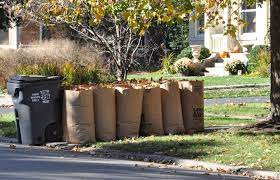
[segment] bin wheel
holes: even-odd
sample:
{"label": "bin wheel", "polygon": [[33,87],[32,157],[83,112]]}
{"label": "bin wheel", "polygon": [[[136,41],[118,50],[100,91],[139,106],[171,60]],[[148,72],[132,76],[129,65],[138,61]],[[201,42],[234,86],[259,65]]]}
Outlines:
{"label": "bin wheel", "polygon": [[51,124],[46,127],[45,133],[45,136],[46,142],[57,142],[61,141],[62,134],[58,127],[59,126],[55,123]]}

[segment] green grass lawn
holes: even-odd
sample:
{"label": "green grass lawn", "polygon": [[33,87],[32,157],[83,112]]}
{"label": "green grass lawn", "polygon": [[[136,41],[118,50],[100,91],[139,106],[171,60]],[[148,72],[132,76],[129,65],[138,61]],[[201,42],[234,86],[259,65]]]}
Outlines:
{"label": "green grass lawn", "polygon": [[205,99],[210,99],[225,98],[229,98],[246,97],[254,97],[265,96],[269,96],[270,94],[270,88],[268,87],[266,88],[246,88],[221,90],[206,90],[204,95]]}
{"label": "green grass lawn", "polygon": [[204,80],[205,84],[205,86],[214,86],[221,85],[225,86],[230,85],[252,84],[269,84],[271,79],[267,78],[250,77],[244,76],[238,76],[218,77],[203,77],[205,76],[199,77],[184,77],[176,75],[173,75],[163,74],[159,72],[155,72],[156,73],[154,73],[132,74],[128,75],[128,79],[139,79],[144,78],[149,79],[154,78],[152,79],[157,80],[161,78],[161,77],[165,79],[175,79],[180,80],[184,79],[195,80]]}
{"label": "green grass lawn", "polygon": [[[103,149],[119,150],[125,152],[156,154],[160,153],[164,155],[211,162],[235,165],[244,165],[251,168],[280,171],[280,134],[256,134],[245,132],[231,131],[219,131],[214,133],[204,134],[198,134],[191,136],[182,135],[162,136],[158,137],[154,136],[131,139],[120,140],[115,142],[109,142],[97,143],[97,147]],[[269,111],[269,103],[250,103],[246,104],[233,104],[223,105],[205,106],[205,126],[217,126],[232,125],[237,126],[251,124],[257,122],[257,118],[261,118],[267,115]]]}
{"label": "green grass lawn", "polygon": [[3,115],[0,115],[0,136],[11,137],[16,137],[16,133],[15,118],[13,114],[7,114]]}
{"label": "green grass lawn", "polygon": [[0,86],[0,96],[2,93],[3,95],[5,91],[4,87]]}
{"label": "green grass lawn", "polygon": [[268,115],[269,111],[270,104],[268,103],[248,103],[246,104],[233,104],[217,105],[205,106],[205,125],[206,127],[213,126],[241,126],[256,123],[258,119],[266,117]]}
{"label": "green grass lawn", "polygon": [[113,142],[97,143],[97,148],[119,150],[126,152],[145,153],[149,154],[160,153],[165,155],[197,160],[220,163],[235,165],[245,165],[253,168],[280,171],[280,134],[254,134],[235,132],[225,132],[222,131],[208,134],[201,134],[190,136],[183,136],[178,135],[157,137],[153,136],[143,138],[129,139]]}
{"label": "green grass lawn", "polygon": [[241,117],[262,118],[269,114],[270,103],[245,103],[243,104],[233,104],[217,105],[205,106],[205,114],[212,115],[217,115],[225,117]]}
{"label": "green grass lawn", "polygon": [[244,118],[233,118],[229,117],[215,116],[206,116],[205,119],[205,127],[218,126],[242,126],[255,123],[258,121],[256,119]]}

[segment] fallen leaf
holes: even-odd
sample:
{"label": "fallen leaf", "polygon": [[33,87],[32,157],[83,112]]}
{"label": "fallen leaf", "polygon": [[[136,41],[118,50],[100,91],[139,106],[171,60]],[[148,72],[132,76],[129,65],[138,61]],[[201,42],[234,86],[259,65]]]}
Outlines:
{"label": "fallen leaf", "polygon": [[16,149],[16,145],[14,144],[12,144],[8,146],[10,147],[8,148],[12,149]]}

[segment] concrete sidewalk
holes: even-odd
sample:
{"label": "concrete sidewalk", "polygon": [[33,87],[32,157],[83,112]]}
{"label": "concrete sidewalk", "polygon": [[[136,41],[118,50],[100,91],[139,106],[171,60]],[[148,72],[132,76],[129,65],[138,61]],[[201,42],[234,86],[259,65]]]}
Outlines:
{"label": "concrete sidewalk", "polygon": [[0,115],[3,114],[7,114],[12,113],[14,112],[12,99],[11,97],[7,95],[2,95],[1,93],[0,98]]}
{"label": "concrete sidewalk", "polygon": [[12,106],[13,105],[12,98],[8,95],[0,95],[0,107],[3,106]]}
{"label": "concrete sidewalk", "polygon": [[248,97],[232,98],[227,98],[211,99],[205,99],[205,105],[215,105],[224,104],[228,104],[235,103],[233,104],[244,103],[266,103],[270,102],[270,98],[265,96],[263,97]]}

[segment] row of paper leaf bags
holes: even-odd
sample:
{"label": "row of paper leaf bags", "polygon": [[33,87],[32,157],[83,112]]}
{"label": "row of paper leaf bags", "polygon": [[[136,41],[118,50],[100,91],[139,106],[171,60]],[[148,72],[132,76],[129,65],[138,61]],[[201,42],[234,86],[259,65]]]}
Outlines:
{"label": "row of paper leaf bags", "polygon": [[148,84],[141,86],[133,84],[127,85],[120,85],[97,87],[89,87],[77,88],[69,90],[65,90],[63,104],[63,124],[64,138],[68,143],[77,144],[82,144],[98,140],[103,141],[108,141],[118,139],[152,135],[178,134],[191,133],[204,130],[204,103],[203,92],[204,90],[202,81],[167,81],[160,84]]}

